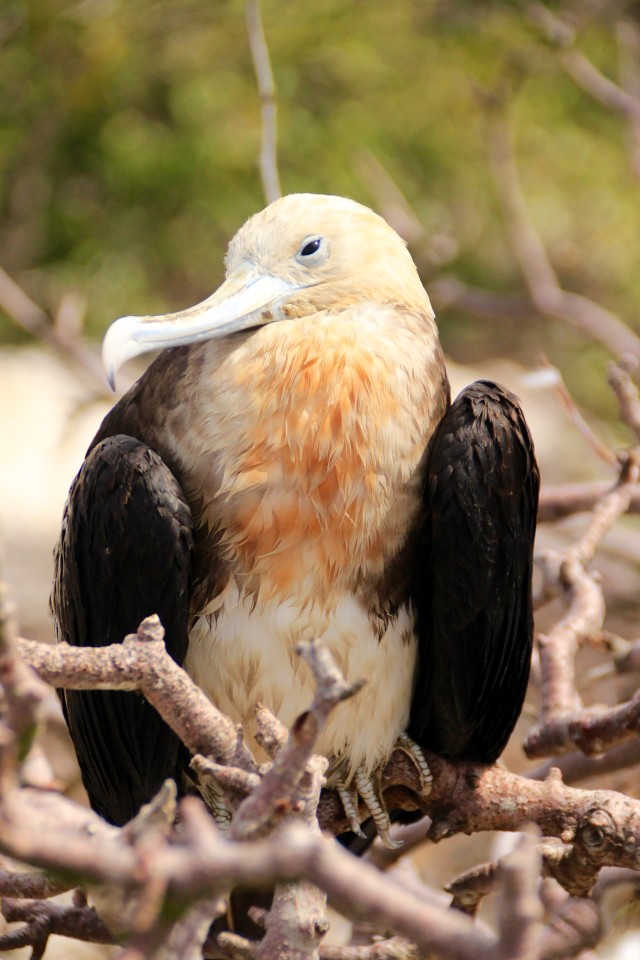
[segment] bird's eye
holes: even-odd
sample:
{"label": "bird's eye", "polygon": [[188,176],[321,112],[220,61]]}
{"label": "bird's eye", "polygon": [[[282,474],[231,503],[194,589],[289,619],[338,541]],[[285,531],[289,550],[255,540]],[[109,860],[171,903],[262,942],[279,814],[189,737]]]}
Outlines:
{"label": "bird's eye", "polygon": [[306,257],[310,256],[318,251],[320,247],[322,242],[322,238],[314,238],[305,244],[305,245],[300,252],[300,256]]}

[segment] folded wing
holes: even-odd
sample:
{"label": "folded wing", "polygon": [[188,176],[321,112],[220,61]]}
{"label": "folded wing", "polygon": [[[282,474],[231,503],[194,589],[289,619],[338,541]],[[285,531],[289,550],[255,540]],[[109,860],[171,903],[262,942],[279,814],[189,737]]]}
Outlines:
{"label": "folded wing", "polygon": [[[167,650],[180,665],[187,651],[193,546],[192,517],[179,485],[159,456],[144,444],[129,436],[117,435],[102,441],[90,452],[72,486],[66,506],[62,532],[55,554],[55,576],[51,602],[59,640],[80,646],[100,646],[122,641],[147,616],[157,612],[164,626]],[[181,744],[175,735],[140,694],[105,691],[61,691],[63,708],[76,749],[83,779],[93,808],[108,820],[120,825],[135,815],[141,805],[152,798],[166,777],[175,776]]]}
{"label": "folded wing", "polygon": [[430,442],[424,493],[426,517],[413,584],[413,599],[417,612],[419,656],[409,733],[422,747],[452,758],[493,763],[503,750],[520,713],[528,682],[533,631],[531,581],[539,480],[532,440],[516,397],[495,383],[480,380],[464,390],[445,414]]}

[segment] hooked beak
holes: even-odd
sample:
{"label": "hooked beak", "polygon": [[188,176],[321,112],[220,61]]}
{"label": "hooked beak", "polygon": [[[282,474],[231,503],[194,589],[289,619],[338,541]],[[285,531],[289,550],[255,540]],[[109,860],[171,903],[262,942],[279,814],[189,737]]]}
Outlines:
{"label": "hooked beak", "polygon": [[114,389],[116,372],[126,361],[147,351],[188,344],[223,336],[282,319],[281,307],[291,293],[296,291],[299,287],[279,277],[260,272],[254,268],[243,265],[232,272],[218,289],[209,297],[197,305],[172,314],[140,317],[126,316],[115,321],[109,328],[103,341],[102,359],[109,385]]}

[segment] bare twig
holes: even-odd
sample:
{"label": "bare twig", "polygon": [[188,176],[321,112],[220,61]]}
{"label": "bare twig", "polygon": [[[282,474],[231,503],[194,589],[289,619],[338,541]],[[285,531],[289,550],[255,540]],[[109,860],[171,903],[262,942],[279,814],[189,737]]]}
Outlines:
{"label": "bare twig", "polygon": [[19,756],[24,757],[28,751],[34,735],[40,706],[49,698],[47,688],[24,663],[16,653],[14,615],[13,606],[8,596],[8,587],[0,582],[0,685],[5,693],[7,708],[7,722],[12,732],[17,738]]}
{"label": "bare twig", "polygon": [[615,355],[629,354],[640,359],[640,338],[615,315],[587,297],[562,290],[543,244],[530,218],[519,178],[511,132],[503,108],[492,111],[489,135],[489,156],[494,180],[518,263],[534,304],[542,314],[571,324],[602,344]]}
{"label": "bare twig", "polygon": [[638,389],[633,381],[632,376],[638,372],[638,364],[634,358],[624,358],[620,361],[609,366],[608,381],[618,400],[622,420],[628,425],[635,435],[637,442],[640,443],[640,400]]}
{"label": "bare twig", "polygon": [[498,863],[494,861],[476,866],[460,875],[447,885],[446,889],[452,896],[452,907],[474,917],[480,903],[495,887],[498,867]]}
{"label": "bare twig", "polygon": [[571,421],[589,446],[601,460],[609,466],[615,465],[618,461],[610,448],[606,446],[585,419],[575,402],[568,388],[560,371],[546,361],[545,365],[537,368],[525,377],[527,385],[534,388],[551,387],[565,409]]}
{"label": "bare twig", "polygon": [[[2,268],[0,268],[0,306],[13,321],[25,331],[51,348],[69,365],[76,371],[89,378],[91,388],[99,395],[110,395],[100,361],[97,355],[85,345],[81,339],[75,336],[69,336],[64,327],[52,324],[48,316]],[[131,384],[125,380],[122,380],[125,390]]]}
{"label": "bare twig", "polygon": [[528,3],[527,11],[530,17],[543,31],[548,40],[559,48],[560,61],[565,69],[579,85],[595,99],[610,110],[628,117],[640,110],[640,103],[636,102],[634,97],[621,86],[602,74],[588,58],[573,48],[576,38],[575,30],[556,15],[541,2]]}
{"label": "bare twig", "polygon": [[567,559],[575,560],[585,567],[591,563],[603,538],[615,524],[619,518],[628,511],[633,488],[638,482],[640,471],[640,447],[630,451],[623,462],[618,483],[593,509],[587,530],[577,543],[567,553]]}
{"label": "bare twig", "polygon": [[[296,812],[303,817],[312,833],[319,835],[316,813],[327,762],[324,758],[311,755],[317,739],[334,707],[358,691],[364,682],[346,684],[328,650],[319,644],[307,642],[299,645],[297,652],[310,665],[316,684],[316,691],[312,705],[293,725],[288,738],[258,788],[241,804],[232,823],[230,835],[242,839],[259,836],[272,829],[286,812]],[[328,928],[326,913],[326,896],[316,887],[308,882],[278,885],[265,925],[265,934],[255,952],[256,960],[279,960],[283,955],[283,943],[288,943],[287,960],[305,960],[315,954],[318,943]]]}
{"label": "bare twig", "polygon": [[561,960],[561,958],[574,957],[587,948],[598,945],[602,931],[599,907],[594,901],[582,898],[569,897],[557,909],[542,933],[540,945],[540,953],[542,960]]}
{"label": "bare twig", "polygon": [[634,174],[640,177],[640,87],[638,63],[639,40],[637,30],[631,22],[620,22],[617,27],[621,83],[617,83],[602,73],[589,58],[575,48],[576,32],[541,3],[529,4],[528,11],[531,19],[541,27],[549,41],[559,48],[558,59],[563,68],[579,87],[608,110],[624,117],[629,123],[631,164]]}
{"label": "bare twig", "polygon": [[262,126],[262,134],[260,156],[260,168],[266,203],[270,203],[282,196],[278,170],[277,155],[277,134],[276,130],[277,110],[274,79],[262,22],[260,0],[247,0],[246,7],[247,33],[257,81],[261,106]]}
{"label": "bare twig", "polygon": [[[579,484],[570,484],[558,486],[544,485],[540,493],[538,515],[538,522],[552,522],[577,513],[591,511],[596,504],[600,501],[611,488],[611,484],[605,481]],[[633,513],[640,513],[640,484],[633,484],[629,490],[630,498],[628,512]]]}
{"label": "bare twig", "polygon": [[428,292],[436,312],[455,308],[481,318],[489,318],[493,321],[511,321],[515,318],[527,319],[540,317],[541,314],[529,296],[521,294],[509,294],[492,291],[470,285],[451,275],[443,275],[430,281],[428,285]]}
{"label": "bare twig", "polygon": [[370,150],[365,149],[361,151],[357,159],[358,168],[363,179],[375,198],[376,208],[399,235],[409,244],[419,244],[426,239],[426,231],[400,187],[380,161]]}
{"label": "bare twig", "polygon": [[578,85],[592,97],[608,109],[625,117],[630,121],[636,121],[640,119],[640,102],[623,88],[607,77],[582,53],[574,49],[565,51],[560,54],[560,62],[566,71]]}
{"label": "bare twig", "polygon": [[535,838],[530,832],[522,834],[516,847],[500,861],[497,872],[498,886],[498,907],[500,938],[494,954],[495,960],[538,960],[540,939],[542,930],[542,906],[537,890],[537,881],[540,871],[540,856],[536,846]]}
{"label": "bare twig", "polygon": [[[462,830],[517,829],[526,818],[538,823],[545,832],[566,837],[577,822],[585,827],[600,810],[605,810],[608,824],[607,838],[592,864],[593,875],[603,863],[636,865],[636,855],[627,838],[637,832],[640,849],[640,804],[618,795],[576,791],[550,780],[543,784],[513,776],[499,769],[447,763],[431,753],[426,757],[434,773],[433,792],[428,798],[416,796],[419,788],[418,774],[400,750],[392,756],[382,781],[390,806],[419,806],[433,817],[429,835],[432,841]],[[52,832],[41,818],[42,836],[37,826],[39,813],[30,814],[30,828],[26,833],[15,828],[23,818],[26,791],[20,791],[20,802],[11,792],[4,801],[4,818],[0,818],[0,841],[11,856],[47,867],[65,861],[74,848],[75,865],[97,879],[115,876],[130,882],[136,861],[131,862],[131,851],[113,843],[113,834],[108,831],[102,843],[99,830],[94,837],[92,852],[76,850],[71,838]],[[89,686],[86,663],[80,670],[77,654],[92,655],[101,665],[103,673],[98,681],[94,671],[93,681],[103,687],[114,685],[131,688],[137,670],[137,645],[145,646],[140,640],[130,640],[121,646],[121,660],[113,648],[80,651],[62,647],[51,649],[21,641],[21,646],[42,673],[48,672],[55,682]],[[232,723],[226,737],[199,730],[201,708],[198,699],[185,701],[173,679],[170,688],[175,691],[183,726],[177,725],[192,743],[208,743],[213,751],[234,752],[237,731]],[[337,832],[348,828],[345,814],[334,792],[325,793],[319,809],[321,823]],[[202,874],[197,868],[192,876],[184,871],[179,878],[172,872],[169,883],[186,896],[204,892],[194,879]],[[146,640],[151,649],[149,674],[155,695],[164,670],[161,662],[161,648]],[[244,875],[242,862],[232,867],[237,881],[247,877],[258,882],[258,873]],[[622,831],[626,837],[624,845],[631,859],[624,859],[614,840]],[[216,865],[228,879],[229,859],[221,861],[216,839]],[[212,708],[208,720],[225,728],[230,723]],[[38,809],[42,812],[44,800],[41,796]],[[198,843],[203,842],[201,828]],[[129,673],[122,673],[124,664]]]}
{"label": "bare twig", "polygon": [[525,748],[530,758],[561,754],[578,748],[586,754],[601,754],[610,747],[637,738],[640,730],[640,691],[630,701],[610,708],[596,707],[585,708],[575,713],[553,717],[531,731],[527,738]]}
{"label": "bare twig", "polygon": [[28,872],[16,872],[9,870],[0,870],[0,896],[5,897],[33,899],[47,899],[58,895],[69,890],[72,884],[44,873]]}
{"label": "bare twig", "polygon": [[243,741],[238,727],[216,709],[211,702],[166,652],[163,639],[164,631],[155,615],[144,620],[136,635],[131,635],[121,644],[89,649],[60,644],[53,647],[22,639],[17,640],[18,650],[43,679],[55,686],[73,689],[105,689],[140,690],[172,727],[191,752],[215,758],[217,762],[237,765],[250,772],[257,772],[257,766]]}
{"label": "bare twig", "polygon": [[257,743],[262,747],[269,757],[274,758],[287,741],[288,737],[288,731],[285,725],[269,710],[262,704],[258,704],[255,715],[257,726],[254,736]]}
{"label": "bare twig", "polygon": [[300,779],[311,758],[314,746],[331,710],[339,703],[356,693],[363,685],[362,681],[347,686],[337,670],[327,649],[315,643],[300,644],[299,652],[312,668],[316,682],[316,694],[311,708],[299,718],[291,729],[288,740],[277,756],[271,768],[263,778],[260,786],[241,806],[234,819],[232,832],[235,837],[257,836],[267,828],[271,830],[273,823],[265,823],[265,816],[282,818],[285,813],[290,811]]}
{"label": "bare twig", "polygon": [[[552,915],[543,929],[541,923],[541,902],[535,894],[539,869],[526,875],[526,868],[514,898],[524,903],[524,926],[527,936],[523,949],[530,949],[533,956],[542,960],[558,960],[562,957],[575,956],[579,949],[597,944],[601,929],[599,907],[594,901],[571,897],[554,881],[544,881],[553,884],[554,896],[550,897],[545,887],[540,888],[545,910]],[[517,850],[500,861],[487,863],[466,872],[447,887],[454,897],[451,905],[474,916],[481,900],[492,892],[502,879],[502,896],[513,889],[511,870],[511,857],[520,855]],[[514,909],[508,897],[502,911],[506,916],[506,925],[502,929],[501,943],[514,951],[509,957],[514,956],[523,920]],[[525,856],[532,858],[534,854],[532,846]],[[530,858],[528,866],[531,872],[532,863]],[[504,880],[508,877],[506,889]]]}
{"label": "bare twig", "polygon": [[[4,896],[2,902],[2,913],[8,923],[24,922],[28,925],[17,932],[22,938],[22,944],[37,944],[54,934],[73,937],[78,940],[107,944],[113,943],[113,937],[93,908],[86,906],[62,906],[51,902],[38,900],[17,900]],[[13,935],[8,933],[7,938],[0,937],[0,949],[14,949],[18,944],[10,945],[5,941]]]}
{"label": "bare twig", "polygon": [[624,90],[632,97],[635,107],[628,115],[630,136],[630,152],[632,169],[636,177],[640,180],[640,33],[635,23],[630,19],[617,23],[617,35],[619,55],[619,75]]}
{"label": "bare twig", "polygon": [[394,937],[389,939],[376,942],[366,946],[320,946],[320,960],[418,960],[418,955],[415,946],[405,939],[400,937]]}
{"label": "bare twig", "polygon": [[638,765],[640,761],[640,739],[635,737],[628,741],[619,743],[601,756],[589,756],[580,751],[555,757],[528,772],[528,776],[533,779],[543,780],[547,778],[552,768],[559,768],[563,781],[568,785],[582,782],[588,778],[626,769]]}
{"label": "bare twig", "polygon": [[[597,753],[636,734],[638,706],[634,700],[617,708],[582,710],[575,682],[575,656],[582,642],[599,634],[604,623],[605,603],[599,579],[587,570],[603,537],[628,509],[640,474],[640,451],[634,447],[623,461],[618,483],[594,506],[587,530],[577,542],[562,552],[548,550],[537,560],[544,576],[541,598],[560,594],[569,610],[547,635],[538,638],[542,684],[541,722],[529,732],[525,746],[528,756],[542,756],[574,750],[576,746],[588,753]],[[635,429],[636,418],[640,422],[638,396],[625,368],[619,364],[612,367],[610,378],[619,398],[622,416]]]}

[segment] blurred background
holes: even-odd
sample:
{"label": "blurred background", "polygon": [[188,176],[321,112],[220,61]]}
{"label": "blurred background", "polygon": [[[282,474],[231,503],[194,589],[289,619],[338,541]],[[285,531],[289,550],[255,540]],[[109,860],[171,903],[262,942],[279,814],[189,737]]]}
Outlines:
{"label": "blurred background", "polygon": [[[639,160],[629,147],[630,125],[579,87],[562,64],[569,38],[558,37],[540,24],[535,4],[486,2],[459,4],[429,0],[298,3],[264,0],[263,19],[277,86],[279,161],[283,191],[341,193],[375,206],[394,206],[393,188],[402,192],[415,218],[402,222],[428,288],[445,273],[485,290],[514,294],[524,289],[490,166],[492,118],[499,110],[507,115],[530,214],[564,286],[598,300],[633,324],[640,298]],[[86,333],[99,338],[114,316],[180,307],[206,294],[221,280],[226,243],[246,217],[265,204],[256,165],[260,143],[260,104],[246,34],[243,0],[46,0],[3,0],[0,10],[0,246],[2,266],[49,313],[56,317],[65,298],[82,298]],[[593,348],[559,324],[540,325],[514,312],[489,325],[453,307],[440,311],[441,333],[449,356],[466,362],[501,353],[529,361],[542,350],[559,365],[576,396],[594,403]],[[615,83],[638,67],[637,4],[585,0],[550,6],[565,24],[576,24],[575,46]],[[23,340],[14,323],[4,318],[0,330],[6,343]]]}
{"label": "blurred background", "polygon": [[[559,368],[572,395],[606,441],[625,442],[603,371],[614,350],[581,331],[560,311],[542,309],[521,262],[522,224],[513,221],[513,171],[528,223],[547,255],[558,284],[607,309],[601,327],[619,318],[638,330],[637,304],[640,299],[640,47],[637,3],[591,0],[548,5],[490,2],[456,4],[435,0],[299,3],[265,0],[261,11],[275,78],[278,106],[278,159],[283,191],[343,193],[378,209],[406,237],[438,314],[439,327],[456,386],[476,375],[500,375],[516,392],[526,394],[526,385],[491,366],[507,358],[529,370],[548,362]],[[244,0],[2,0],[0,16],[0,269],[0,358],[2,482],[0,505],[6,569],[18,592],[23,629],[38,637],[49,632],[45,591],[37,580],[50,577],[50,555],[68,485],[109,402],[96,358],[96,345],[110,321],[123,314],[179,309],[206,296],[222,279],[225,246],[243,221],[265,203],[258,167],[262,110],[247,35]],[[547,480],[601,476],[604,470],[587,445],[561,435],[543,436],[533,422]],[[561,408],[538,390],[539,420],[563,422]],[[636,113],[621,108],[606,85],[636,103]],[[456,378],[454,362],[474,368]]]}
{"label": "blurred background", "polygon": [[[406,239],[434,303],[455,389],[481,375],[500,379],[523,397],[537,445],[544,483],[616,477],[575,425],[557,395],[558,375],[531,378],[532,370],[556,368],[593,432],[610,448],[630,442],[606,382],[606,363],[623,349],[640,357],[640,5],[629,0],[580,0],[552,3],[425,0],[322,0],[313,4],[263,0],[262,15],[276,86],[278,110],[278,164],[283,190],[344,194],[378,209]],[[99,342],[110,321],[121,315],[180,309],[206,296],[222,280],[225,245],[246,218],[266,204],[258,166],[261,140],[261,104],[247,36],[244,0],[0,0],[0,546],[3,577],[12,585],[23,635],[51,639],[47,605],[54,547],[66,492],[95,430],[113,401],[99,372]],[[637,520],[630,518],[609,536],[601,563],[607,575],[610,627],[637,633],[640,552]],[[584,516],[543,532],[543,543],[565,539],[584,526]],[[460,850],[467,838],[456,838],[449,850]]]}

